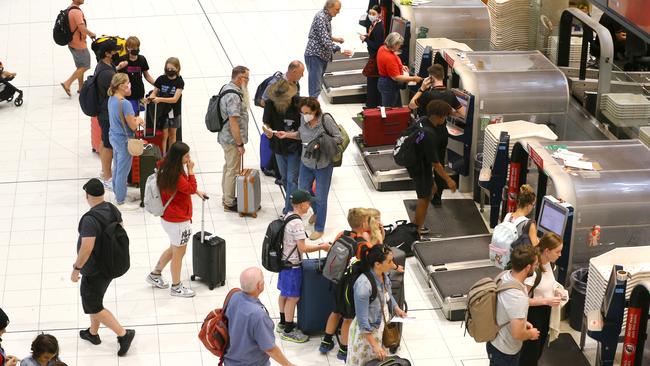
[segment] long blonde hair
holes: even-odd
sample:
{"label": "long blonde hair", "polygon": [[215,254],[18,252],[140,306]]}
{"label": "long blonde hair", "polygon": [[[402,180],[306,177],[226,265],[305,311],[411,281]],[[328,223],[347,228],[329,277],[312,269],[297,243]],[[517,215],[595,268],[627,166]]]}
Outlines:
{"label": "long blonde hair", "polygon": [[129,79],[127,74],[121,73],[117,73],[113,75],[107,94],[112,97],[117,91],[120,86],[129,82]]}
{"label": "long blonde hair", "polygon": [[374,208],[368,208],[367,210],[369,214],[370,218],[369,224],[370,230],[370,240],[371,244],[379,244],[383,243],[385,234],[381,220],[381,215],[380,211]]}

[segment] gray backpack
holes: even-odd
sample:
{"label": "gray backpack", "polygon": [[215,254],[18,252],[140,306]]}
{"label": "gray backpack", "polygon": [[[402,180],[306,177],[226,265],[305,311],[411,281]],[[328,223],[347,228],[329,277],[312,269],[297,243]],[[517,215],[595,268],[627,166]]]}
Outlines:
{"label": "gray backpack", "polygon": [[346,235],[341,235],[333,244],[328,252],[322,272],[323,276],[329,280],[337,284],[341,282],[351,259],[355,254],[355,248],[357,245],[355,239]]}
{"label": "gray backpack", "polygon": [[207,110],[205,118],[205,123],[208,130],[213,133],[220,132],[224,126],[227,121],[224,121],[221,114],[221,99],[227,94],[231,93],[235,94],[239,97],[240,101],[243,100],[242,94],[236,91],[237,90],[230,89],[223,91],[225,86],[220,89],[219,94],[212,96],[209,101]]}
{"label": "gray backpack", "polygon": [[144,199],[144,206],[146,211],[157,217],[162,216],[167,208],[175,197],[176,191],[163,206],[160,190],[157,184],[157,170],[154,170],[154,173],[149,176],[146,181]]}

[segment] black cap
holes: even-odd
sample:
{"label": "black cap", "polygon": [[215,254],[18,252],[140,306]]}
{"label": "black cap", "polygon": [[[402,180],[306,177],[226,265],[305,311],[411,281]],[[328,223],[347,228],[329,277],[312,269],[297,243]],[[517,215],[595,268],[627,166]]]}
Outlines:
{"label": "black cap", "polygon": [[5,312],[0,308],[0,330],[1,330],[5,329],[8,325],[9,323],[9,319]]}
{"label": "black cap", "polygon": [[83,189],[85,192],[92,196],[96,197],[100,197],[104,195],[105,191],[103,183],[98,179],[96,178],[91,178],[89,181],[84,184]]}
{"label": "black cap", "polygon": [[305,202],[313,202],[314,200],[313,196],[308,192],[304,190],[298,189],[291,194],[290,199],[291,203],[294,204],[299,204]]}

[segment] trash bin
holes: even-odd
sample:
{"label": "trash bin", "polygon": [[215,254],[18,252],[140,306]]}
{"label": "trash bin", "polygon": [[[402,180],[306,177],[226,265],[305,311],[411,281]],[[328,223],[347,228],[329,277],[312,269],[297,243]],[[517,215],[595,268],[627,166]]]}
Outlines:
{"label": "trash bin", "polygon": [[569,322],[571,327],[572,328],[577,331],[581,331],[584,313],[585,300],[587,287],[588,274],[589,268],[581,268],[571,273],[571,285],[570,308]]}
{"label": "trash bin", "polygon": [[[475,202],[480,203],[481,195],[481,190],[478,184],[480,172],[482,168],[483,158],[483,153],[477,153],[475,157],[474,164],[474,182],[473,198]],[[489,201],[484,203],[489,204]]]}

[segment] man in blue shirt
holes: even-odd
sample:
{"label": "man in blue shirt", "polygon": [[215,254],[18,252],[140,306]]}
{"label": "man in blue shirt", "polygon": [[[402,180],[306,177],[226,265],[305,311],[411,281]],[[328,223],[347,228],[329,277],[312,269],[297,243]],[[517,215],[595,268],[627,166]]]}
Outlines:
{"label": "man in blue shirt", "polygon": [[252,267],[243,271],[240,277],[240,284],[242,291],[235,293],[231,298],[226,310],[226,316],[228,320],[228,331],[230,338],[229,344],[224,357],[225,365],[229,366],[264,365],[270,365],[270,357],[282,366],[294,366],[285,356],[275,343],[274,324],[265,308],[259,299],[260,294],[264,291],[265,285],[262,271],[256,267]]}

